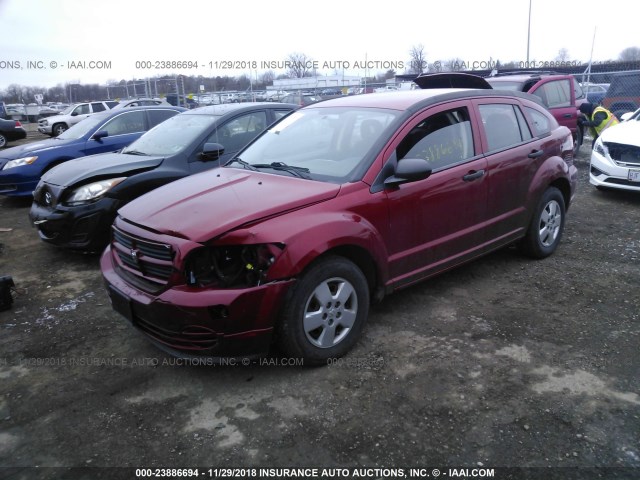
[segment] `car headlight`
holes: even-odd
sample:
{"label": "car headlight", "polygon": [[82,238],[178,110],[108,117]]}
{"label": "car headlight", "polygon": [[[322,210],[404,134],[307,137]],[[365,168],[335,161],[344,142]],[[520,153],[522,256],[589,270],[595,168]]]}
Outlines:
{"label": "car headlight", "polygon": [[594,151],[600,155],[608,158],[609,154],[608,150],[602,141],[601,138],[598,138],[595,143],[593,149]]}
{"label": "car headlight", "polygon": [[65,204],[70,206],[91,202],[101,197],[105,194],[112,188],[120,183],[128,177],[120,177],[118,178],[108,179],[84,185],[72,191],[71,195],[64,201]]}
{"label": "car headlight", "polygon": [[269,244],[259,244],[257,245],[236,245],[209,247],[200,248],[192,252],[187,259],[185,265],[185,280],[188,285],[196,287],[238,288],[258,286],[265,280],[268,270],[281,250],[280,246]]}
{"label": "car headlight", "polygon": [[32,156],[30,157],[25,157],[13,160],[10,161],[6,163],[3,169],[3,170],[7,170],[12,168],[17,167],[28,165],[29,165],[36,161],[38,157],[36,156]]}
{"label": "car headlight", "polygon": [[40,123],[41,126],[48,126],[49,124],[47,120],[42,120]]}

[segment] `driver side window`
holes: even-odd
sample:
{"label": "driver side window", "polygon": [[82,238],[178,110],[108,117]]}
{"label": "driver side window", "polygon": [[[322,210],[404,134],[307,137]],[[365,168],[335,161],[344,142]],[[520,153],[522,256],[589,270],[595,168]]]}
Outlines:
{"label": "driver side window", "polygon": [[398,161],[402,161],[403,158],[418,158],[427,161],[434,172],[460,163],[475,156],[473,138],[469,114],[466,106],[432,115],[414,127],[401,142],[396,149]]}
{"label": "driver side window", "polygon": [[265,130],[267,123],[266,111],[258,111],[235,118],[215,130],[207,139],[204,143],[218,143],[224,146],[224,154],[237,152]]}

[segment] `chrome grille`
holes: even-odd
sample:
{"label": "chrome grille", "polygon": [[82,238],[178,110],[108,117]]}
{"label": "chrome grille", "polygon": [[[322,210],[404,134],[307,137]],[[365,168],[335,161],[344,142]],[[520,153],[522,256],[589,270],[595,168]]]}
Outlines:
{"label": "chrome grille", "polygon": [[173,270],[173,264],[174,250],[170,245],[151,241],[138,237],[127,234],[118,229],[114,226],[112,229],[113,234],[112,245],[120,264],[119,266],[127,272],[158,286],[166,284]]}

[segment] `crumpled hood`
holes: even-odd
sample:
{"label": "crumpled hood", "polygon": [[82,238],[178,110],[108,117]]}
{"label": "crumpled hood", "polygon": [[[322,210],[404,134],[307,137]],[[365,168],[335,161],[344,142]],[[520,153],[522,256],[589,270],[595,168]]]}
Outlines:
{"label": "crumpled hood", "polygon": [[201,242],[205,242],[244,224],[331,199],[339,193],[340,185],[303,179],[289,176],[247,171],[233,168],[218,168],[165,185],[133,201],[119,210],[119,214],[130,222],[157,232]]}
{"label": "crumpled hood", "polygon": [[639,146],[640,148],[640,121],[634,120],[622,122],[605,130],[601,136],[603,142],[609,142],[628,145]]}
{"label": "crumpled hood", "polygon": [[47,183],[65,187],[81,183],[87,183],[90,179],[99,177],[101,178],[125,176],[131,172],[154,168],[161,164],[165,157],[156,157],[142,156],[114,153],[106,153],[83,157],[65,162],[48,171],[41,179]]}

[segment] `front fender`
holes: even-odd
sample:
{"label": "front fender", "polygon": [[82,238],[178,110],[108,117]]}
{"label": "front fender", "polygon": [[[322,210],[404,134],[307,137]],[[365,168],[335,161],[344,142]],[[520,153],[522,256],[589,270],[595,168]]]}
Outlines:
{"label": "front fender", "polygon": [[330,251],[340,249],[344,252],[352,252],[358,249],[372,261],[379,280],[382,284],[388,277],[387,261],[388,255],[382,236],[376,227],[363,217],[352,212],[321,212],[310,214],[308,210],[304,209],[298,216],[295,211],[288,215],[270,219],[257,225],[236,230],[224,235],[215,241],[215,245],[244,243],[261,244],[277,244],[282,246],[282,253],[269,270],[269,280],[276,280],[298,276],[308,265],[320,256]]}

